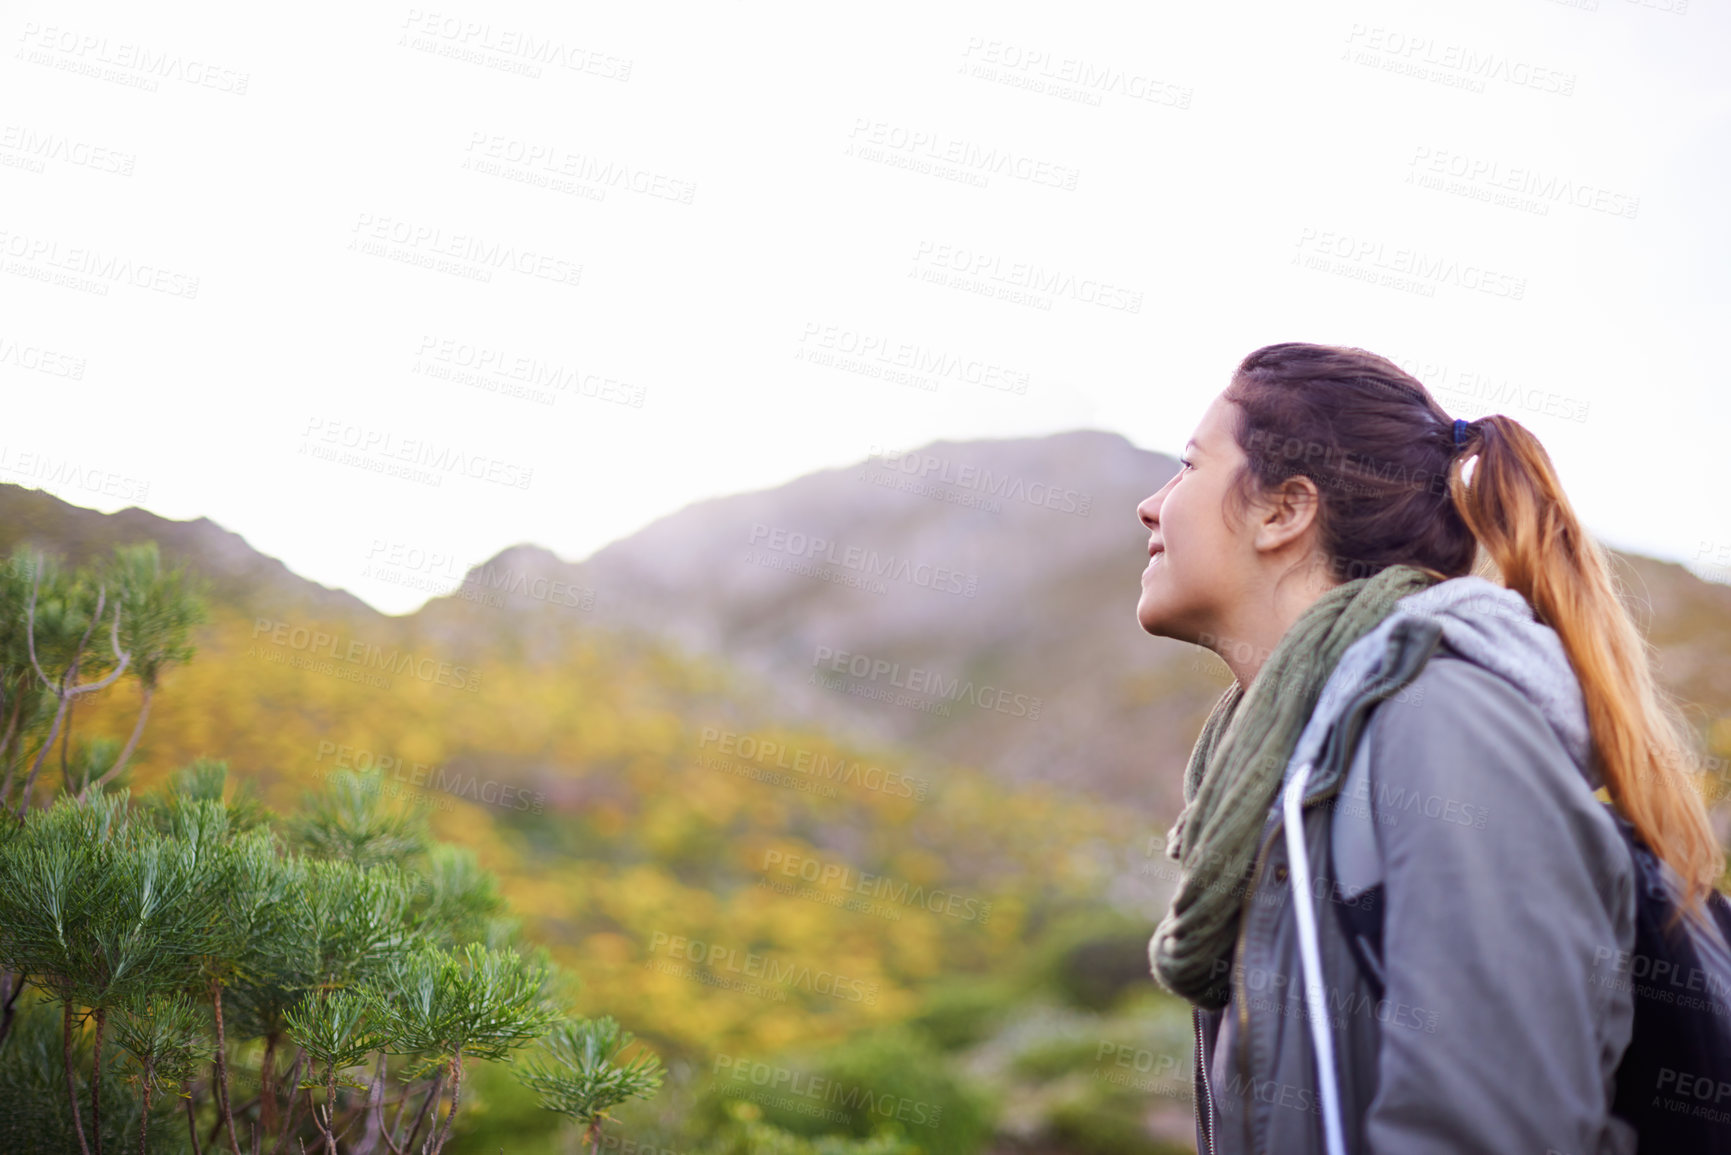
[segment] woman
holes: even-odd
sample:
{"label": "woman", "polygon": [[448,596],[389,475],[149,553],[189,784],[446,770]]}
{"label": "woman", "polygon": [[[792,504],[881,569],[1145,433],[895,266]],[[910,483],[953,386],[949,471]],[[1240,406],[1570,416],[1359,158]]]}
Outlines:
{"label": "woman", "polygon": [[[1687,728],[1654,683],[1643,641],[1616,593],[1603,552],[1579,524],[1537,439],[1508,416],[1452,421],[1419,382],[1385,359],[1362,350],[1286,342],[1250,353],[1198,425],[1176,476],[1137,508],[1151,539],[1137,615],[1143,630],[1211,648],[1236,677],[1208,718],[1185,773],[1185,807],[1167,843],[1181,878],[1149,949],[1155,978],[1196,1005],[1198,1143],[1200,1152],[1557,1153],[1599,1155],[1634,1151],[1634,1129],[1612,1109],[1617,1066],[1631,1036],[1632,997],[1613,964],[1634,942],[1633,862],[1598,792],[1602,791],[1678,878],[1686,909],[1698,919],[1724,862],[1699,798],[1686,777]],[[1386,700],[1371,689],[1403,665],[1417,676]],[[1353,719],[1354,753],[1328,741],[1339,719]],[[1480,546],[1502,583],[1472,574]]]}

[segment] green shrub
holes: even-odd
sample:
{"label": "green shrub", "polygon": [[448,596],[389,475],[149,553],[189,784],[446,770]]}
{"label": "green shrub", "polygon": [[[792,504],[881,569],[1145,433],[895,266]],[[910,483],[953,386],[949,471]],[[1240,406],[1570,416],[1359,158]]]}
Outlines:
{"label": "green shrub", "polygon": [[924,1149],[915,1143],[885,1131],[864,1140],[828,1134],[810,1138],[794,1134],[762,1121],[762,1112],[754,1103],[734,1102],[727,1107],[732,1121],[706,1150],[704,1155],[924,1155]]}
{"label": "green shrub", "polygon": [[937,1046],[945,1050],[958,1050],[972,1046],[990,1036],[1013,1012],[1019,1001],[1017,992],[1006,983],[969,977],[935,986],[926,996],[919,1011],[910,1021],[911,1025],[927,1034]]}
{"label": "green shrub", "polygon": [[1049,1137],[1057,1149],[1080,1155],[1193,1155],[1193,1143],[1166,1142],[1149,1135],[1145,1121],[1147,1106],[1145,1096],[1132,1096],[1114,1092],[1083,1095],[1060,1105],[1051,1114]]}
{"label": "green shrub", "polygon": [[1155,988],[1146,949],[1155,925],[1101,909],[1078,911],[1053,923],[1029,952],[1026,970],[1028,982],[1052,991],[1071,1005],[1100,1012],[1111,1008],[1127,996],[1139,996]]}
{"label": "green shrub", "polygon": [[991,1133],[991,1108],[979,1091],[964,1083],[954,1069],[953,1061],[921,1034],[900,1026],[863,1035],[818,1057],[793,1056],[762,1060],[729,1057],[716,1061],[699,1110],[715,1126],[726,1126],[730,1102],[753,1104],[770,1125],[800,1136],[841,1135],[867,1139],[882,1132],[904,1136],[924,1151],[966,1155],[979,1150]]}

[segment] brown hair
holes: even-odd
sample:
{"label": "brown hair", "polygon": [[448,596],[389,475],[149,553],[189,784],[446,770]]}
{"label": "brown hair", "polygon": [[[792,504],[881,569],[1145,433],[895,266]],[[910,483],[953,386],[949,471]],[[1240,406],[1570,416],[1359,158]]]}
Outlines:
{"label": "brown hair", "polygon": [[[1688,912],[1704,918],[1703,902],[1726,866],[1697,789],[1679,771],[1692,763],[1692,735],[1678,707],[1657,684],[1647,644],[1625,605],[1604,549],[1580,524],[1538,439],[1520,423],[1499,413],[1466,423],[1463,446],[1455,448],[1454,422],[1419,381],[1385,358],[1356,348],[1282,342],[1256,350],[1241,362],[1223,396],[1238,406],[1236,440],[1248,459],[1233,493],[1238,504],[1297,475],[1317,484],[1319,544],[1338,580],[1368,577],[1397,562],[1417,566],[1445,579],[1472,573],[1481,545],[1504,585],[1523,595],[1541,622],[1555,629],[1582,688],[1594,749],[1607,793],[1651,849],[1679,875]],[[1475,454],[1478,459],[1469,484],[1463,467]]]}

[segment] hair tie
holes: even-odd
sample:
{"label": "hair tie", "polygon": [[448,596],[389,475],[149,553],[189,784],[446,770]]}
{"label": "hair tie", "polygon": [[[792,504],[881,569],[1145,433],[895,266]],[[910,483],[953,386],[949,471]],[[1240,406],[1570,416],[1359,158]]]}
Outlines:
{"label": "hair tie", "polygon": [[1468,423],[1465,419],[1457,419],[1454,422],[1453,428],[1455,449],[1459,450],[1464,445],[1466,430]]}

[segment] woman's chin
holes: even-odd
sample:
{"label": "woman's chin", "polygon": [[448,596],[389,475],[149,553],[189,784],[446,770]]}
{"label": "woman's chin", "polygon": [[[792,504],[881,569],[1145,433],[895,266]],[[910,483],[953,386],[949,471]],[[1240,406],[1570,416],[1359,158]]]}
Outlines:
{"label": "woman's chin", "polygon": [[1163,617],[1156,602],[1145,591],[1138,603],[1136,614],[1138,622],[1144,631],[1152,635],[1160,636]]}

